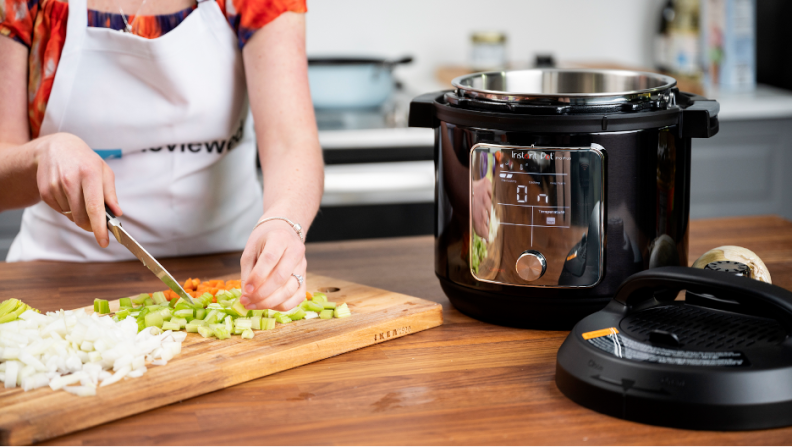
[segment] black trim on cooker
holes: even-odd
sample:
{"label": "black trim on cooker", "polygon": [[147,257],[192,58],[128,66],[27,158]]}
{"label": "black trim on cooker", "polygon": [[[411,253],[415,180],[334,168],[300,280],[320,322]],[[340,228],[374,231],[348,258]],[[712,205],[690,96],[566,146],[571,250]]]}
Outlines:
{"label": "black trim on cooker", "polygon": [[680,109],[671,109],[642,113],[617,113],[605,115],[597,114],[573,115],[528,115],[509,113],[501,113],[457,108],[435,101],[436,116],[438,120],[463,126],[479,128],[490,128],[505,131],[547,132],[581,133],[611,131],[627,131],[665,127],[679,124]]}
{"label": "black trim on cooker", "polygon": [[585,113],[570,115],[553,114],[549,115],[530,115],[518,113],[507,113],[467,109],[447,104],[444,96],[451,91],[443,91],[425,94],[415,98],[410,104],[409,127],[437,128],[441,121],[474,128],[488,128],[506,131],[582,133],[629,131],[665,127],[679,124],[683,138],[707,138],[716,134],[719,129],[718,113],[719,109],[717,102],[695,95],[680,92],[677,97],[681,106],[662,110],[630,112],[598,113]]}

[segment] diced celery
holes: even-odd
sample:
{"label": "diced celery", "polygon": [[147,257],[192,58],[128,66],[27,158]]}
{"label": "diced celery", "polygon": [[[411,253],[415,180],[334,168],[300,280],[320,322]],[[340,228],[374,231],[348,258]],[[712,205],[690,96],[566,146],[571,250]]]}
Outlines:
{"label": "diced celery", "polygon": [[230,338],[231,332],[226,325],[220,324],[211,325],[212,330],[214,334],[217,338],[221,340],[225,339]]}
{"label": "diced celery", "polygon": [[187,322],[187,320],[183,318],[171,318],[170,323],[173,324],[178,325],[180,329],[185,326],[186,326]]}
{"label": "diced celery", "polygon": [[147,327],[144,320],[142,319],[138,319],[137,322],[138,328],[138,332],[142,331],[143,330]]}
{"label": "diced celery", "polygon": [[255,309],[257,310],[252,310],[250,311],[252,316],[256,316],[263,317],[266,312],[266,310],[262,309]]}
{"label": "diced celery", "polygon": [[302,308],[307,311],[320,312],[324,309],[322,304],[320,303],[308,301],[308,302],[303,303]]}
{"label": "diced celery", "polygon": [[225,326],[229,333],[233,330],[233,318],[230,316],[226,316],[224,322]]}
{"label": "diced celery", "polygon": [[329,301],[322,304],[324,309],[331,309],[331,310],[336,308],[336,302],[329,302]]}
{"label": "diced celery", "polygon": [[251,319],[243,318],[239,318],[234,321],[234,328],[251,329],[253,325],[253,321]]}
{"label": "diced celery", "polygon": [[225,299],[221,300],[219,298],[217,303],[221,305],[224,308],[229,308],[232,306],[233,302],[233,300],[231,299],[227,300]]}
{"label": "diced celery", "polygon": [[181,329],[181,326],[172,322],[165,322],[161,325],[163,330],[168,330],[177,331]]}
{"label": "diced celery", "polygon": [[332,319],[333,317],[333,310],[329,309],[327,309],[320,312],[319,317],[321,319]]}
{"label": "diced celery", "polygon": [[193,321],[187,322],[190,324],[204,325],[208,324],[204,321],[206,320],[196,319],[191,320]]}
{"label": "diced celery", "polygon": [[275,318],[275,315],[280,313],[272,309],[266,309],[266,318]]}
{"label": "diced celery", "polygon": [[117,312],[116,312],[115,316],[117,317],[118,321],[121,321],[128,317],[130,315],[130,311],[128,309],[124,309]]}
{"label": "diced celery", "polygon": [[235,326],[232,333],[235,335],[241,335],[243,331],[247,330],[249,329],[236,328]]}
{"label": "diced celery", "polygon": [[293,321],[302,320],[305,316],[305,311],[301,308],[298,307],[296,311],[289,314],[288,317]]}
{"label": "diced celery", "polygon": [[243,331],[241,335],[241,338],[246,339],[252,339],[254,336],[254,334],[252,330],[251,329],[247,329]]}
{"label": "diced celery", "polygon": [[[188,303],[187,303],[182,300],[183,301],[178,302],[174,307],[173,305],[174,310],[182,310],[187,309],[194,310],[193,306]],[[170,301],[173,302],[173,301],[174,300]]]}
{"label": "diced celery", "polygon": [[197,328],[197,331],[202,337],[207,338],[212,337],[215,335],[213,330],[210,327],[206,326],[201,326]]}
{"label": "diced celery", "polygon": [[185,318],[190,317],[191,319],[194,315],[194,310],[190,308],[191,309],[180,309],[173,312],[173,316],[180,318]]}
{"label": "diced celery", "polygon": [[144,300],[143,304],[147,306],[154,305],[155,303],[153,299],[148,297]]}
{"label": "diced celery", "polygon": [[145,326],[148,327],[155,326],[161,328],[164,322],[163,318],[161,314],[157,312],[149,312],[145,317]]}
{"label": "diced celery", "polygon": [[167,302],[167,300],[165,297],[163,292],[155,292],[152,296],[154,303],[158,304],[162,304]]}
{"label": "diced celery", "polygon": [[217,303],[211,303],[207,305],[206,309],[223,309],[223,307],[221,304]]}
{"label": "diced celery", "polygon": [[320,292],[316,292],[312,294],[312,300],[314,303],[318,303],[320,304],[328,301],[326,294]]}
{"label": "diced celery", "polygon": [[171,309],[167,308],[165,308],[160,310],[159,311],[160,315],[162,316],[164,320],[169,320],[172,316]]}
{"label": "diced celery", "polygon": [[109,302],[106,300],[102,300],[98,298],[94,300],[94,312],[102,314],[108,314],[110,313],[109,306]]}
{"label": "diced celery", "polygon": [[195,312],[195,318],[198,319],[203,319],[205,318],[207,314],[207,310],[205,309],[196,309]]}
{"label": "diced celery", "polygon": [[191,333],[197,333],[199,328],[203,326],[200,324],[193,324],[193,322],[189,322],[185,327],[186,332]]}
{"label": "diced celery", "polygon": [[275,318],[262,318],[261,323],[261,330],[271,330],[275,328],[276,320]]}
{"label": "diced celery", "polygon": [[349,317],[351,314],[346,304],[347,303],[344,303],[336,308],[334,311],[334,317],[338,318],[342,318]]}
{"label": "diced celery", "polygon": [[217,323],[218,319],[218,311],[215,309],[211,309],[205,317],[204,319],[208,322],[206,323],[212,324]]}
{"label": "diced celery", "polygon": [[262,317],[259,315],[252,315],[254,316],[250,317],[251,323],[251,328],[257,330],[261,330],[261,323]]}
{"label": "diced celery", "polygon": [[282,324],[286,324],[291,322],[292,321],[289,317],[284,314],[280,313],[277,313],[275,317],[275,321]]}
{"label": "diced celery", "polygon": [[149,298],[149,294],[143,293],[135,297],[131,297],[131,299],[133,303],[138,305],[143,304],[146,299]]}
{"label": "diced celery", "polygon": [[131,298],[121,298],[119,301],[119,306],[122,307],[129,307],[131,308],[133,306]]}
{"label": "diced celery", "polygon": [[249,311],[246,309],[244,305],[240,302],[238,298],[236,299],[235,299],[231,307],[238,313],[240,317],[245,317],[247,316]]}

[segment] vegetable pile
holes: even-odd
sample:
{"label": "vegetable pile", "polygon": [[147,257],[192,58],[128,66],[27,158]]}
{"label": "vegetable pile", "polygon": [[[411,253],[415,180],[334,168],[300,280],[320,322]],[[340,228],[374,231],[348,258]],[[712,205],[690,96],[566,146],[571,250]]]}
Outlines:
{"label": "vegetable pile", "polygon": [[[139,331],[151,327],[175,331],[186,330],[186,332],[197,333],[206,338],[226,339],[234,335],[249,339],[254,337],[253,330],[270,330],[275,328],[276,323],[285,324],[298,320],[318,318],[322,319],[343,318],[351,315],[347,305],[328,301],[326,294],[319,292],[306,294],[306,300],[296,307],[288,311],[281,312],[270,309],[260,310],[247,310],[239,300],[241,295],[240,281],[229,281],[215,280],[203,282],[190,278],[184,283],[184,289],[194,298],[195,304],[187,302],[171,291],[148,294],[144,293],[134,297],[120,299],[120,309],[113,318],[118,321],[134,316]],[[109,313],[109,303],[104,300],[95,300],[94,310],[99,313]],[[233,287],[228,290],[221,287]]]}
{"label": "vegetable pile", "polygon": [[45,315],[14,298],[0,303],[0,379],[7,389],[20,386],[26,391],[49,385],[54,390],[61,389],[80,396],[96,395],[96,388],[106,386],[125,378],[141,377],[147,370],[147,365],[164,365],[181,351],[181,346],[187,335],[183,330],[209,338],[226,339],[234,335],[249,339],[254,337],[254,330],[272,330],[278,325],[302,319],[321,319],[344,318],[351,315],[347,305],[328,301],[327,296],[319,292],[306,294],[306,300],[293,309],[283,312],[272,310],[247,310],[240,302],[241,290],[239,281],[205,281],[190,278],[185,284],[185,289],[196,300],[195,304],[188,303],[173,292],[146,293],[119,300],[119,310],[111,316],[109,301],[98,299],[94,301],[94,314],[82,310],[49,312]]}

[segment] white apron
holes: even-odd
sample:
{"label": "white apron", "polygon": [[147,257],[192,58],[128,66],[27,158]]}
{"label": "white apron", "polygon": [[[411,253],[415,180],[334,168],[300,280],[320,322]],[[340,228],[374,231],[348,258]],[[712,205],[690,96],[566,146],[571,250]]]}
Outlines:
{"label": "white apron", "polygon": [[[67,35],[41,130],[41,136],[63,131],[75,134],[101,155],[115,173],[118,201],[125,214],[120,218],[125,228],[155,257],[177,256],[243,249],[251,230],[262,213],[262,197],[255,170],[255,142],[249,117],[242,57],[234,34],[215,0],[202,1],[175,29],[153,40],[105,28],[87,28],[86,0],[70,0]],[[108,249],[99,248],[92,233],[83,230],[42,202],[25,210],[21,230],[10,247],[7,261],[48,260],[85,262],[133,259],[132,255],[111,237]]]}

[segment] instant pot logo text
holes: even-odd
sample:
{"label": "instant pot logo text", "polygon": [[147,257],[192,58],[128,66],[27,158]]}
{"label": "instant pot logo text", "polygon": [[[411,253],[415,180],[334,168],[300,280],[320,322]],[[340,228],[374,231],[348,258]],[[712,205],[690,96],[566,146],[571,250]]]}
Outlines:
{"label": "instant pot logo text", "polygon": [[229,138],[225,140],[219,140],[200,142],[169,144],[162,146],[146,148],[142,149],[142,152],[168,153],[171,152],[196,153],[204,152],[222,154],[224,151],[229,152],[239,143],[244,136],[244,120],[242,120],[236,132]]}
{"label": "instant pot logo text", "polygon": [[543,152],[529,151],[525,152],[511,151],[511,159],[530,160],[571,160],[571,156],[567,154],[563,153],[549,152],[547,153]]}

